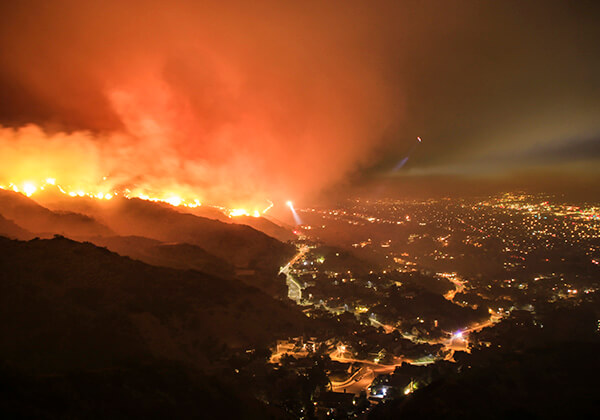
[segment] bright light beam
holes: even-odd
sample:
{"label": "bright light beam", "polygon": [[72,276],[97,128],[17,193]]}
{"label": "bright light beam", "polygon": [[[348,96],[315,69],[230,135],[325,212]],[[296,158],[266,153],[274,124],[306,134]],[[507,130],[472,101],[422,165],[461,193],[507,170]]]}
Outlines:
{"label": "bright light beam", "polygon": [[290,209],[294,218],[296,225],[301,225],[302,223],[302,222],[299,216],[293,206],[293,205],[292,201],[287,200],[286,204]]}

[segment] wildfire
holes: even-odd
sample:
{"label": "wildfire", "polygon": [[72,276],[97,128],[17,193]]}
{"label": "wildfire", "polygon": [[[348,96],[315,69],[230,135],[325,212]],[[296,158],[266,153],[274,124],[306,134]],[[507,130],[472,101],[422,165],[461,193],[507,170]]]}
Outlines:
{"label": "wildfire", "polygon": [[[185,198],[181,195],[169,193],[159,196],[152,196],[144,192],[137,192],[126,188],[122,191],[113,190],[95,191],[85,191],[84,189],[67,187],[57,183],[56,178],[47,178],[41,182],[27,181],[18,184],[11,182],[6,185],[0,184],[0,189],[9,190],[26,195],[28,197],[45,190],[51,187],[58,191],[62,194],[71,197],[86,197],[99,200],[110,200],[115,197],[120,197],[128,199],[136,198],[147,201],[165,203],[175,207],[197,208],[203,205],[198,198]],[[244,208],[230,208],[219,206],[209,206],[218,209],[230,218],[245,216],[259,217],[269,211],[273,207],[274,203],[268,200],[269,205],[261,211],[256,209],[254,210],[248,210]]]}
{"label": "wildfire", "polygon": [[37,191],[37,187],[33,184],[28,182],[29,183],[25,183],[23,187],[23,191],[28,197],[35,193]]}
{"label": "wildfire", "polygon": [[274,205],[273,201],[267,200],[269,204],[266,208],[261,211],[257,210],[250,212],[243,208],[239,208],[229,209],[224,207],[214,206],[219,209],[224,213],[230,217],[252,216],[257,218],[261,216],[261,214],[266,214]]}
{"label": "wildfire", "polygon": [[244,209],[231,209],[229,212],[229,216],[234,217],[245,216],[249,216],[249,213]]}

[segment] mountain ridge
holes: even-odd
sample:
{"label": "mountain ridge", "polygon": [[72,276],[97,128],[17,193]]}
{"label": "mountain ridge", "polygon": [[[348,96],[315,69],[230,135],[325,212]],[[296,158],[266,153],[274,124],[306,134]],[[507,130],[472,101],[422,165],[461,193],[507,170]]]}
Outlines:
{"label": "mountain ridge", "polygon": [[0,270],[3,274],[0,286],[0,337],[11,337],[0,350],[0,357],[6,365],[39,373],[81,368],[87,369],[109,367],[120,360],[173,360],[203,368],[220,354],[221,349],[266,346],[278,337],[302,333],[308,320],[299,310],[274,299],[258,289],[232,278],[217,278],[192,270],[185,271],[152,266],[121,256],[89,243],[80,243],[60,236],[50,240],[36,239],[26,242],[0,238]]}

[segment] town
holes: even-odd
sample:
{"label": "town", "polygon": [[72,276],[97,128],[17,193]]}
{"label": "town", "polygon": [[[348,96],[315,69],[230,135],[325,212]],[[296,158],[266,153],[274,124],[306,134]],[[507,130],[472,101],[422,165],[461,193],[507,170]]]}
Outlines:
{"label": "town", "polygon": [[280,272],[288,287],[288,297],[300,305],[307,316],[322,322],[322,329],[314,337],[289,337],[278,341],[271,349],[270,363],[303,374],[318,364],[328,379],[315,401],[317,413],[334,416],[362,413],[374,404],[408,394],[428,385],[437,377],[459,369],[458,360],[468,359],[472,349],[499,347],[520,328],[544,329],[544,319],[554,306],[577,308],[598,299],[600,247],[600,207],[562,204],[552,197],[517,193],[489,197],[483,200],[372,201],[352,200],[346,206],[334,209],[311,208],[298,210],[303,223],[294,242],[298,252]]}

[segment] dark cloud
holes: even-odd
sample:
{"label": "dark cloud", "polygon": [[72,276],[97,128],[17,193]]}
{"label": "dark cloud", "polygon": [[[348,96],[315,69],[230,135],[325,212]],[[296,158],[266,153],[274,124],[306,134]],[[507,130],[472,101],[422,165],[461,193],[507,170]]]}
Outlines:
{"label": "dark cloud", "polygon": [[390,143],[388,157],[375,167],[375,172],[384,172],[395,165],[407,151],[406,143],[419,134],[425,140],[410,160],[409,168],[424,168],[468,165],[492,155],[521,153],[535,145],[543,144],[548,148],[574,138],[594,138],[600,133],[600,42],[598,3],[590,2],[464,2],[443,9],[443,16],[433,12],[420,22],[422,28],[408,50],[398,51],[403,58],[397,62],[398,79],[403,81],[403,92],[406,105],[403,125],[396,138],[398,145]]}
{"label": "dark cloud", "polygon": [[512,156],[523,162],[543,163],[560,162],[575,162],[592,160],[594,161],[600,159],[600,136],[592,139],[576,139],[559,143],[543,144],[538,147],[533,147],[525,151],[518,156]]}

